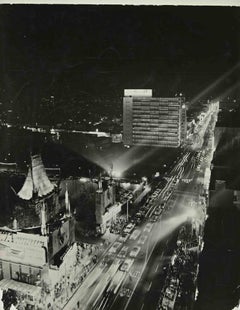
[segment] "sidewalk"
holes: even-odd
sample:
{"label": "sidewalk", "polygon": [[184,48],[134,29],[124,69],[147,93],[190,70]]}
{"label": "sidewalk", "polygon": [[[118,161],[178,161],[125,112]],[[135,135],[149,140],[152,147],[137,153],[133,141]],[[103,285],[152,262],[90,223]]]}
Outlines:
{"label": "sidewalk", "polygon": [[[101,259],[112,245],[112,244],[116,239],[118,236],[114,234],[109,233],[109,235],[105,235],[101,237],[100,248],[99,246],[98,252],[95,263],[91,263],[89,264],[87,269],[84,274],[78,282],[74,288],[72,288],[68,295],[68,299],[63,302],[61,302],[61,307],[59,308],[54,307],[54,310],[57,309],[67,309],[67,306],[69,302],[84,283],[85,281],[90,275],[95,268],[99,263]],[[78,275],[75,275],[75,278],[78,279]],[[68,285],[68,289],[69,291],[69,287]],[[98,244],[95,245],[98,246]]]}

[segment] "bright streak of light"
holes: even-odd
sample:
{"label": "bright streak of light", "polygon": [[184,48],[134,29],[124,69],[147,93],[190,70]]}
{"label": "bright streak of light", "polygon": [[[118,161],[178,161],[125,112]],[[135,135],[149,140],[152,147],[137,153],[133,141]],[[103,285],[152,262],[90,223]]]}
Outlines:
{"label": "bright streak of light", "polygon": [[125,190],[130,189],[131,185],[131,183],[129,182],[122,182],[121,185]]}
{"label": "bright streak of light", "polygon": [[113,171],[118,171],[122,174],[127,170],[132,167],[136,165],[144,160],[148,157],[155,153],[157,150],[157,148],[152,148],[149,150],[141,154],[139,154],[139,149],[141,149],[137,146],[135,146],[130,149],[122,155],[113,161]]}
{"label": "bright streak of light", "polygon": [[151,239],[152,244],[154,244],[162,240],[173,232],[181,225],[187,221],[188,220],[198,218],[198,213],[195,208],[191,207],[187,208],[186,206],[185,208],[183,208],[181,213],[172,217],[168,219],[164,220],[161,221],[161,225],[157,234],[154,234]]}
{"label": "bright streak of light", "polygon": [[110,164],[109,166],[110,159],[108,162],[108,159],[103,157],[99,154],[94,153],[96,152],[90,152],[92,153],[81,154],[88,160],[89,160],[93,162],[99,166],[103,169],[108,172],[110,172],[111,168]]}
{"label": "bright streak of light", "polygon": [[173,266],[177,257],[177,255],[175,253],[172,257],[171,262],[172,267]]}
{"label": "bright streak of light", "polygon": [[[240,135],[238,134],[229,141],[222,146],[222,147],[218,149],[218,152],[219,154],[227,150],[230,146],[236,142],[239,142],[240,138]],[[239,87],[240,83],[240,82],[238,82],[228,89],[223,93],[218,96],[217,101],[222,100],[238,87]],[[215,149],[216,149],[221,139],[221,134],[219,135],[215,135]]]}
{"label": "bright streak of light", "polygon": [[122,172],[118,170],[113,170],[112,175],[114,178],[120,178],[122,176]]}
{"label": "bright streak of light", "polygon": [[237,69],[239,68],[240,64],[240,63],[237,63],[234,67],[221,76],[215,81],[205,89],[196,96],[191,100],[190,105],[194,104],[195,103],[210,92],[212,90],[222,82],[231,74]]}
{"label": "bright streak of light", "polygon": [[80,182],[85,183],[91,180],[89,178],[81,177],[80,180]]}
{"label": "bright streak of light", "polygon": [[100,153],[98,154],[92,152],[92,153],[84,155],[87,159],[92,161],[96,164],[103,168],[106,172],[110,173],[112,169],[113,175],[113,176],[117,178],[122,176],[125,171],[141,162],[158,151],[158,148],[151,148],[148,150],[144,152],[139,152],[142,148],[138,146],[135,146],[131,148],[126,150],[125,151],[125,152],[119,156],[109,154],[107,156]]}
{"label": "bright streak of light", "polygon": [[240,140],[240,134],[237,134],[236,136],[231,139],[220,148],[218,150],[218,155],[219,155],[225,151],[229,148],[233,146],[232,145],[236,142],[239,142]]}
{"label": "bright streak of light", "polygon": [[3,291],[0,287],[0,310],[4,310],[3,305],[2,296],[3,298]]}
{"label": "bright streak of light", "polygon": [[219,95],[216,100],[219,101],[224,99],[236,89],[239,87],[240,83],[240,82],[238,82],[236,83],[229,88],[224,92]]}

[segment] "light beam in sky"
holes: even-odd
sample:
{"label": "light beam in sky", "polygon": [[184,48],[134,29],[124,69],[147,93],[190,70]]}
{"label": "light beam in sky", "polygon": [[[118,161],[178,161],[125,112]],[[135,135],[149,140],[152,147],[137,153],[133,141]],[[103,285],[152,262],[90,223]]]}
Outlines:
{"label": "light beam in sky", "polygon": [[190,103],[189,107],[194,104],[199,100],[209,93],[211,91],[216,87],[228,77],[235,71],[240,67],[240,62],[239,62],[228,71],[226,72],[211,84],[206,88],[194,97],[190,102]]}

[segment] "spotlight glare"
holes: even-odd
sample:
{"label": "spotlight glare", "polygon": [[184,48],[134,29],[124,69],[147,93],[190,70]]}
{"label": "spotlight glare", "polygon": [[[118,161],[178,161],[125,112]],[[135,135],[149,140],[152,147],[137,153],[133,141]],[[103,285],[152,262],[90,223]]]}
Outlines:
{"label": "spotlight glare", "polygon": [[113,171],[112,175],[113,175],[114,178],[120,178],[122,175],[123,174],[119,171]]}

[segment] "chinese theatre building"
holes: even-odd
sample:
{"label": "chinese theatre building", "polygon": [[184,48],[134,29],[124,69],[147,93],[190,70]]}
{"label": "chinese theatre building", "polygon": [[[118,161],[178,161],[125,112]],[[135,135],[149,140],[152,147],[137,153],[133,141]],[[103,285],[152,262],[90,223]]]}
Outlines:
{"label": "chinese theatre building", "polygon": [[77,246],[75,243],[75,229],[74,220],[71,214],[70,202],[67,187],[64,201],[59,202],[59,187],[51,183],[47,175],[40,155],[31,156],[31,161],[25,181],[21,189],[17,194],[19,201],[16,207],[15,218],[13,222],[12,228],[5,227],[0,229],[0,288],[3,290],[9,290],[14,291],[18,298],[18,309],[61,309],[62,304],[67,302],[69,292],[65,284],[65,290],[61,295],[61,299],[56,292],[56,287],[60,287],[63,280],[66,282],[66,277],[70,278],[71,274],[75,269],[69,270],[75,263],[77,259]]}

